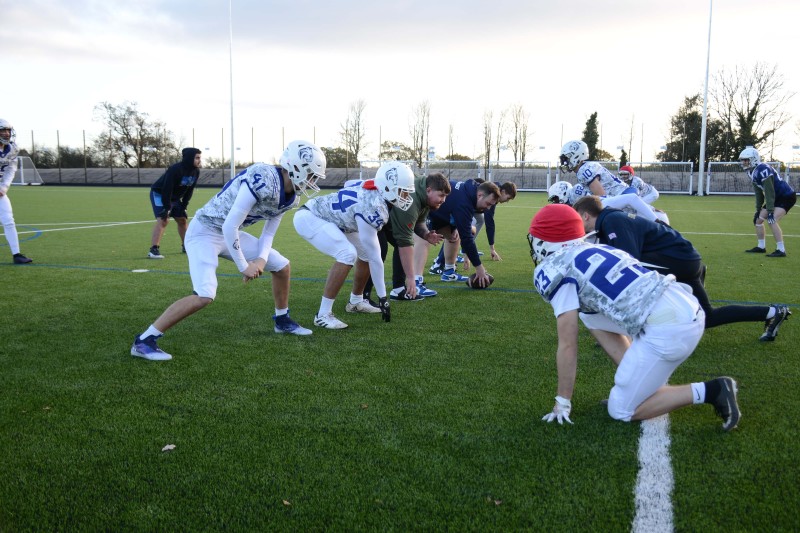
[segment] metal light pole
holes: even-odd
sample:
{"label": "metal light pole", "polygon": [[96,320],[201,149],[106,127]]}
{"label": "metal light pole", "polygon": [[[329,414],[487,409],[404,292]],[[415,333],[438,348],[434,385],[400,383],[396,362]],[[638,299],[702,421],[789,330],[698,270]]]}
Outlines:
{"label": "metal light pole", "polygon": [[703,196],[705,156],[706,142],[707,118],[708,83],[709,75],[710,52],[711,36],[711,27],[713,7],[713,0],[709,0],[709,23],[705,83],[704,89],[703,110],[701,130],[700,150],[698,176],[698,196]]}

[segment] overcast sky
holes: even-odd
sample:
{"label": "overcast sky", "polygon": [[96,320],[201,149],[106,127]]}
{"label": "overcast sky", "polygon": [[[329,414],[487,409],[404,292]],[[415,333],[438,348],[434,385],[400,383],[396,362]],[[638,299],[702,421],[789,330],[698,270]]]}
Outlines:
{"label": "overcast sky", "polygon": [[[496,116],[511,104],[521,104],[529,114],[530,160],[556,161],[562,143],[581,136],[588,115],[598,111],[603,149],[616,154],[634,130],[632,161],[652,160],[667,136],[669,119],[688,95],[702,92],[706,66],[709,2],[701,0],[550,0],[394,0],[233,0],[233,109],[238,160],[250,161],[252,144],[255,159],[269,161],[283,150],[282,142],[302,137],[323,146],[336,146],[350,103],[362,98],[366,103],[367,157],[376,155],[379,139],[410,143],[409,126],[412,109],[426,99],[431,107],[431,143],[440,157],[447,153],[449,126],[453,126],[456,152],[472,157],[481,153],[483,113],[490,109]],[[213,158],[230,151],[229,0],[0,0],[4,34],[2,66],[7,73],[0,114],[16,126],[18,144],[30,150],[32,130],[36,144],[55,147],[57,130],[62,144],[80,148],[84,129],[89,143],[101,126],[93,114],[98,102],[137,102],[140,110],[166,123],[188,145],[193,142]],[[793,26],[800,18],[798,0],[717,0],[713,6],[710,73],[762,63],[777,65],[788,91],[800,93],[800,35]],[[781,134],[774,154],[785,161],[800,156],[791,146],[799,143],[800,94],[789,102],[793,119]]]}

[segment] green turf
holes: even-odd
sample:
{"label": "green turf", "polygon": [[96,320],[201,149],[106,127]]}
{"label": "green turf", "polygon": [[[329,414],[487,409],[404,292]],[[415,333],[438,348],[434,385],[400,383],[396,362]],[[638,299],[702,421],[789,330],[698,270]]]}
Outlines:
{"label": "green turf", "polygon": [[[572,426],[547,425],[539,420],[552,406],[555,389],[555,321],[551,309],[532,289],[526,228],[545,195],[525,193],[497,210],[497,248],[505,261],[487,265],[497,281],[487,292],[427,279],[441,296],[418,303],[393,303],[393,321],[386,325],[376,316],[344,314],[345,293],[333,308],[351,327],[344,331],[315,330],[310,338],[274,335],[269,276],[244,286],[232,263],[222,261],[217,302],[170,330],[160,344],[175,357],[171,362],[153,363],[129,356],[130,343],[173,301],[192,291],[186,261],[172,223],[162,243],[163,261],[146,260],[152,221],[146,188],[19,187],[10,191],[24,252],[36,261],[28,266],[11,266],[7,247],[0,247],[3,294],[0,318],[0,531],[41,530],[254,530],[629,531],[633,519],[639,425],[612,421],[599,403],[613,384],[613,366],[583,329]],[[740,380],[741,427],[727,435],[708,405],[671,414],[675,530],[791,531],[800,525],[798,439],[798,326],[787,321],[775,343],[759,344],[760,324],[727,325],[707,332],[694,355],[673,375],[676,384],[727,374]],[[707,289],[713,301],[800,304],[800,214],[793,212],[782,221],[789,257],[775,260],[742,252],[752,246],[752,198],[663,196],[658,203],[701,252],[709,266]],[[287,214],[274,246],[293,261],[292,316],[310,328],[330,261],[297,236]],[[194,212],[215,190],[198,190],[189,212]],[[141,223],[99,227],[112,222]],[[488,251],[483,234],[478,245]]]}

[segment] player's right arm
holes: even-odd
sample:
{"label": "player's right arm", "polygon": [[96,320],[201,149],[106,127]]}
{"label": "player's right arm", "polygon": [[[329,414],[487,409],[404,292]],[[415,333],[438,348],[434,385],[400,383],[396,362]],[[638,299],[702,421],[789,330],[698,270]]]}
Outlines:
{"label": "player's right arm", "polygon": [[[253,274],[255,269],[248,262],[240,248],[240,228],[245,221],[248,215],[256,203],[256,199],[247,186],[241,186],[238,191],[237,196],[222,225],[222,230],[229,254],[240,272],[248,278],[248,273]],[[257,277],[250,275],[250,278]]]}
{"label": "player's right arm", "polygon": [[12,150],[9,154],[8,162],[0,167],[0,197],[4,196],[11,184],[17,170],[18,164],[17,154],[14,150],[14,146],[12,146]]}

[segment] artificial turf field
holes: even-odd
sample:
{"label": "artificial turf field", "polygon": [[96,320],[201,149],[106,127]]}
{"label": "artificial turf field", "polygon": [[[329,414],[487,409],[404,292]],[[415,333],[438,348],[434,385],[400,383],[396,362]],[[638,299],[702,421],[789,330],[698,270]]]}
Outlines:
{"label": "artificial turf field", "polygon": [[[245,286],[232,263],[222,260],[217,301],[169,331],[159,344],[175,358],[163,364],[130,357],[130,344],[171,302],[191,292],[187,264],[172,222],[162,242],[163,261],[146,260],[153,221],[146,188],[13,187],[10,194],[24,253],[35,260],[32,265],[12,266],[7,246],[0,246],[3,295],[0,305],[0,531],[278,530],[629,531],[637,518],[638,449],[643,424],[612,421],[601,404],[613,384],[614,366],[582,328],[571,427],[539,421],[552,407],[556,384],[556,330],[551,308],[533,290],[526,232],[532,216],[546,201],[543,193],[525,193],[497,208],[497,249],[504,261],[487,264],[496,282],[485,292],[426,278],[440,296],[420,302],[393,302],[391,324],[378,316],[345,314],[346,284],[333,310],[351,327],[339,332],[312,327],[330,260],[296,235],[288,212],[274,246],[292,260],[291,315],[314,332],[309,338],[273,334],[269,275]],[[669,414],[669,461],[675,481],[669,497],[675,531],[796,531],[800,526],[798,438],[799,315],[783,324],[776,342],[758,343],[763,324],[735,324],[708,330],[695,353],[674,374],[671,383],[686,383],[726,374],[738,379],[743,417],[737,430],[725,434],[710,405],[685,409]],[[742,252],[753,246],[752,197],[662,196],[657,205],[669,213],[672,224],[696,245],[709,267],[706,286],[713,302],[800,304],[800,211],[794,210],[781,222],[789,256],[780,260]],[[189,210],[191,214],[217,190],[197,189]],[[478,248],[489,251],[483,233]]]}

